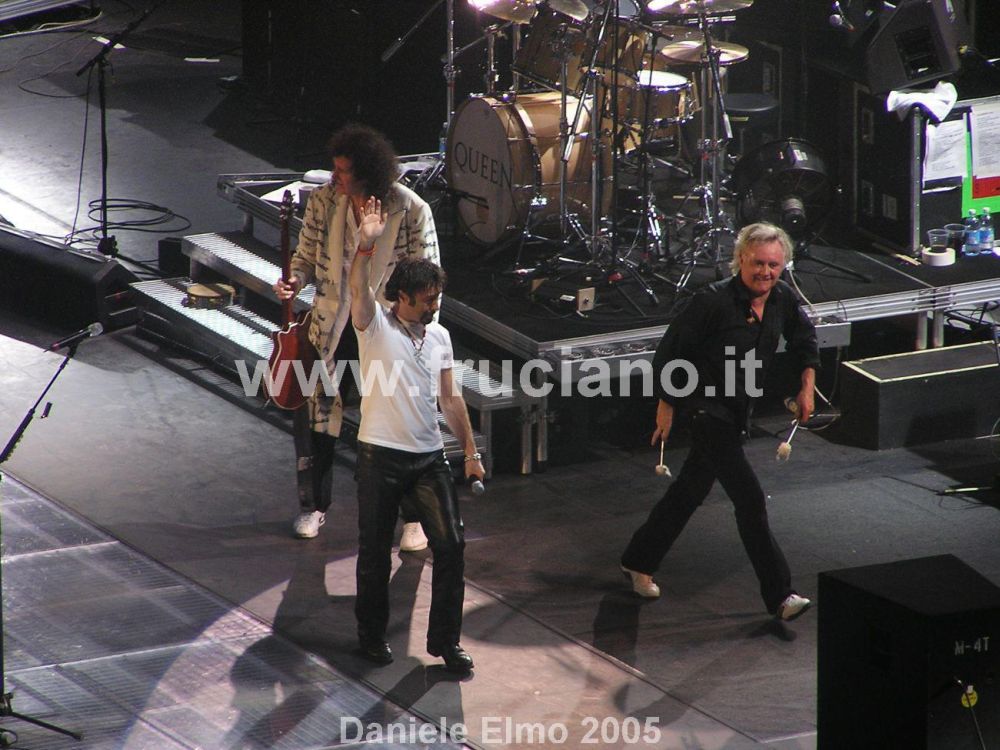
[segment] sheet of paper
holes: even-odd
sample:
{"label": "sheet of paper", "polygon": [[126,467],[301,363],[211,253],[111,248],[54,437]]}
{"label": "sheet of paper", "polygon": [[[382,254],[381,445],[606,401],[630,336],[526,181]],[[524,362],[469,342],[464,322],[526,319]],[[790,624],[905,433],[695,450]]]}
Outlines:
{"label": "sheet of paper", "polygon": [[280,204],[286,190],[290,190],[292,194],[293,204],[297,204],[299,195],[300,188],[307,186],[311,189],[316,187],[316,183],[309,183],[302,181],[297,181],[284,185],[262,196],[263,200]]}
{"label": "sheet of paper", "polygon": [[924,186],[931,182],[956,179],[960,181],[967,177],[968,169],[966,138],[966,118],[945,121],[937,126],[929,122],[926,126],[926,149],[923,168],[923,182]]}

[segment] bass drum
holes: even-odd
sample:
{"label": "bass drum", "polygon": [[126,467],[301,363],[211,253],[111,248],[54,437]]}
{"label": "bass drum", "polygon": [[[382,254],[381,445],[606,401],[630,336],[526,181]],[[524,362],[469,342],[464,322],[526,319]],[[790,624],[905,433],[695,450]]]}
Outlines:
{"label": "bass drum", "polygon": [[[475,242],[487,245],[505,241],[520,234],[531,217],[533,233],[556,237],[559,231],[560,149],[559,127],[561,94],[553,92],[520,95],[510,102],[487,96],[470,98],[459,107],[453,119],[446,148],[446,177],[450,189],[456,197],[458,218],[466,234]],[[586,223],[590,220],[592,154],[590,140],[590,107],[583,107],[567,167],[567,211]],[[579,102],[577,97],[568,97],[567,121],[574,121]],[[602,201],[604,213],[611,202],[611,191],[606,178]],[[602,174],[611,175],[607,164]]]}

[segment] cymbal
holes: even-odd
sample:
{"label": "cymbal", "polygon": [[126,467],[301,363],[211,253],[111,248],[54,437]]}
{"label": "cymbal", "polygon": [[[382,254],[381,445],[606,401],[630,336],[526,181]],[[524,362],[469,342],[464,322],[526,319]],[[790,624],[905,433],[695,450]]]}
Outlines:
{"label": "cymbal", "polygon": [[[658,45],[658,58],[661,58],[674,65],[701,65],[705,60],[705,45],[703,40],[693,39],[681,40],[683,41],[665,43],[662,47]],[[749,58],[749,48],[735,43],[718,41],[713,43],[713,49],[719,50],[719,65],[726,66],[741,62]]]}
{"label": "cymbal", "polygon": [[571,17],[578,21],[582,21],[586,19],[589,13],[589,10],[582,0],[548,0],[548,6],[555,11]]}
{"label": "cymbal", "polygon": [[718,15],[730,13],[750,7],[754,0],[650,0],[646,8],[648,12],[658,15],[688,16],[703,15]]}
{"label": "cymbal", "polygon": [[477,10],[481,11],[497,18],[519,24],[531,22],[537,12],[535,0],[470,0],[470,4]]}

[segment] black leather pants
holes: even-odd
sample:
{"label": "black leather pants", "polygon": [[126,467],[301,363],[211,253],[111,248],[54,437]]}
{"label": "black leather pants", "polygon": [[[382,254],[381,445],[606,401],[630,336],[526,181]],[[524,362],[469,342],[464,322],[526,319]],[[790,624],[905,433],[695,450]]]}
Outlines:
{"label": "black leather pants", "polygon": [[402,502],[409,506],[408,510],[421,522],[433,554],[432,593],[427,639],[429,645],[438,646],[459,643],[464,597],[464,534],[454,482],[443,451],[413,453],[359,442],[357,475],[359,516],[359,547],[357,569],[357,596],[355,608],[359,638],[364,642],[385,640],[389,614],[388,586],[391,568],[391,550],[397,517]]}
{"label": "black leather pants", "polygon": [[293,412],[293,433],[296,456],[296,473],[299,504],[302,512],[319,511],[325,513],[331,504],[332,498],[329,488],[323,487],[333,463],[337,437],[313,431],[310,426],[309,408],[307,404]]}

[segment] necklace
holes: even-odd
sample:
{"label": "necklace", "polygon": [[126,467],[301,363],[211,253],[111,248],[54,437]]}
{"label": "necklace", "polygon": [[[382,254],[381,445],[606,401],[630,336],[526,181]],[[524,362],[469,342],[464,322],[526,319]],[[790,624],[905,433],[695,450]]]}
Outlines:
{"label": "necklace", "polygon": [[398,317],[395,310],[392,311],[393,316],[406,333],[416,353],[420,353],[422,351],[426,338],[426,326],[419,338],[414,335],[407,324]]}

